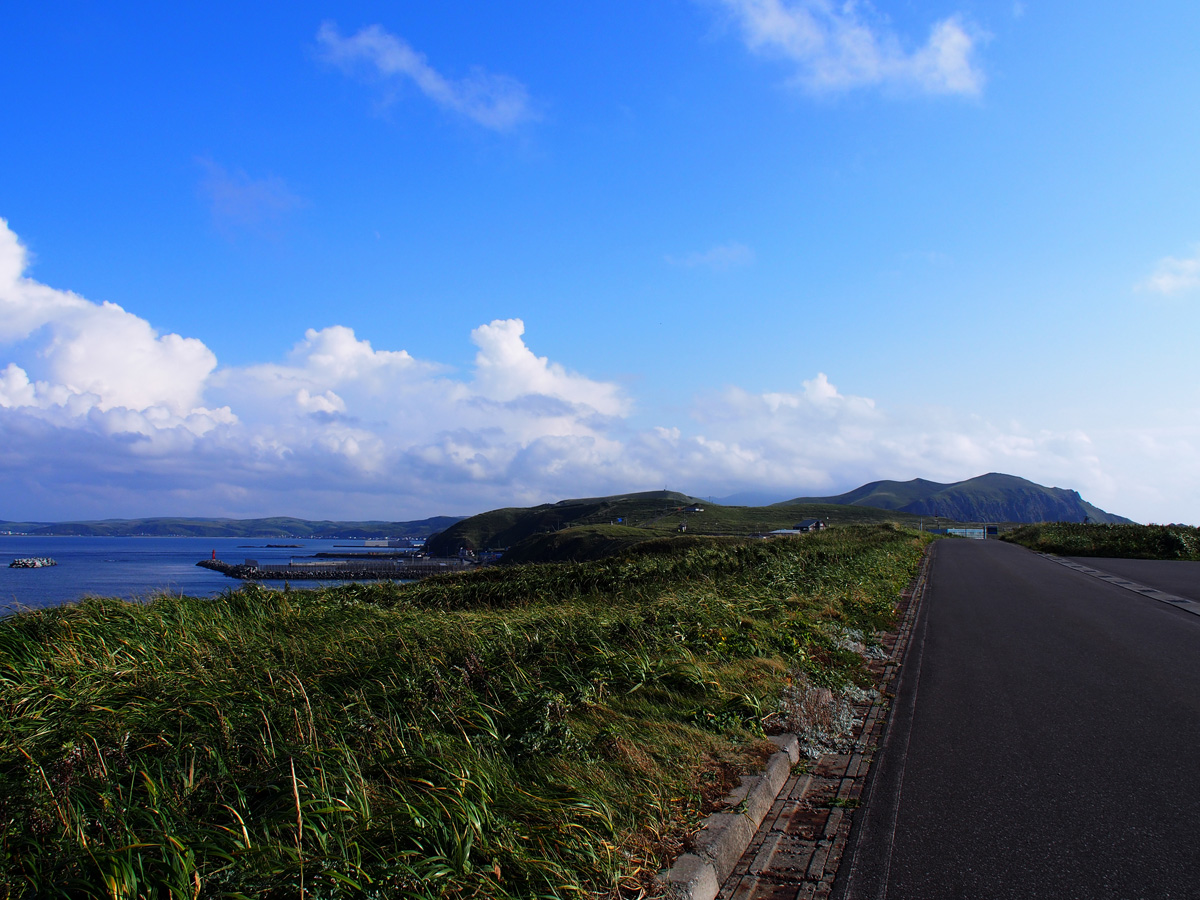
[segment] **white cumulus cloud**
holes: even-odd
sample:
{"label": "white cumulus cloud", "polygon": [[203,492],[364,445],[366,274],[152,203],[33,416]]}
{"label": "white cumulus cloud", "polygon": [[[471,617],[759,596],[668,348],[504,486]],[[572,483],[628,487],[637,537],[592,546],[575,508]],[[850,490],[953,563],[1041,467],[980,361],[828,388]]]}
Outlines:
{"label": "white cumulus cloud", "polygon": [[985,78],[974,57],[980,36],[961,16],[951,16],[934,23],[924,44],[908,50],[898,35],[874,15],[868,4],[822,0],[718,0],[735,21],[749,50],[784,59],[796,66],[796,78],[803,86],[818,93],[870,86],[893,85],[935,94],[975,95],[981,92]]}
{"label": "white cumulus cloud", "polygon": [[[52,289],[24,276],[28,254],[6,222],[0,218],[0,341],[12,342],[34,337],[40,345],[37,361],[42,380],[21,395],[62,406],[64,396],[87,397],[87,405],[103,411],[118,407],[138,409],[160,406],[177,415],[184,415],[199,405],[205,381],[216,365],[216,357],[201,341],[174,334],[159,335],[148,322],[110,302],[96,304],[70,292]],[[29,378],[24,368],[19,377],[10,362],[6,382],[14,385],[17,377]]]}
{"label": "white cumulus cloud", "polygon": [[477,328],[470,334],[477,347],[475,385],[481,396],[502,402],[530,396],[549,397],[606,416],[621,416],[627,411],[628,403],[614,384],[595,381],[568,371],[561,365],[534,355],[523,341],[524,324],[520,319],[497,320]]}
{"label": "white cumulus cloud", "polygon": [[464,78],[456,79],[446,77],[431,66],[424,54],[417,51],[403,39],[388,32],[378,25],[366,26],[351,36],[343,36],[333,22],[325,22],[319,28],[317,38],[325,58],[348,71],[363,67],[375,77],[392,82],[411,82],[430,100],[442,108],[463,116],[484,127],[498,131],[507,131],[528,120],[535,118],[527,90],[523,84],[510,76],[493,74],[477,68]]}

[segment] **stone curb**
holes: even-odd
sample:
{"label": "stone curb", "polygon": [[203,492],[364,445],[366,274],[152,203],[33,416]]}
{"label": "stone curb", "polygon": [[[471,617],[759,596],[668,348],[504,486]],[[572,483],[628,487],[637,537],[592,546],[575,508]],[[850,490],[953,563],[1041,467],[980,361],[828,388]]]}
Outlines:
{"label": "stone curb", "polygon": [[714,900],[726,878],[730,875],[747,848],[789,777],[792,766],[799,761],[799,741],[795,733],[769,737],[781,749],[769,757],[765,771],[760,775],[743,777],[738,787],[725,797],[725,805],[735,811],[712,814],[705,820],[695,839],[695,852],[683,854],[668,871],[658,876],[672,900]]}

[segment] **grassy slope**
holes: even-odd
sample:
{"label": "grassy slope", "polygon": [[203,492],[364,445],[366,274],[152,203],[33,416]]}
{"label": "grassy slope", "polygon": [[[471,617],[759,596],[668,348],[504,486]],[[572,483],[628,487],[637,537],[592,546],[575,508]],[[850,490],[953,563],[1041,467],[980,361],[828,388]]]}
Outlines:
{"label": "grassy slope", "polygon": [[[462,520],[430,540],[427,546],[432,555],[452,555],[464,546],[475,550],[509,548],[532,537],[583,526],[608,526],[621,519],[623,527],[645,529],[653,536],[675,533],[682,522],[687,524],[689,534],[744,535],[790,527],[804,518],[820,518],[830,524],[866,524],[886,522],[915,526],[920,517],[904,513],[854,506],[823,504],[755,507],[723,506],[694,500],[683,495],[657,492],[653,495],[639,495],[571,501],[525,509],[508,508],[491,511]],[[682,510],[697,503],[703,512],[689,514]]]}
{"label": "grassy slope", "polygon": [[1200,560],[1200,529],[1183,525],[1094,524],[1048,523],[1024,526],[1002,536],[1002,538],[1038,551],[1065,556],[1078,556],[1141,559]]}
{"label": "grassy slope", "polygon": [[900,509],[912,503],[926,498],[947,486],[943,484],[917,478],[905,482],[891,481],[877,481],[866,484],[844,494],[835,496],[798,498],[783,502],[777,505],[800,505],[816,503],[867,506],[895,510]]}
{"label": "grassy slope", "polygon": [[[534,535],[554,532],[564,528],[582,525],[607,525],[623,519],[626,526],[654,528],[665,516],[691,504],[694,499],[682,494],[662,491],[597,498],[570,500],[528,508],[505,508],[490,511],[462,520],[431,539],[426,546],[432,555],[452,555],[464,547],[472,549],[507,548]],[[666,533],[668,526],[659,529]]]}
{"label": "grassy slope", "polygon": [[920,518],[905,513],[875,508],[829,504],[798,504],[786,506],[778,505],[762,507],[728,507],[705,505],[703,513],[680,516],[678,522],[686,518],[689,533],[716,534],[748,534],[790,527],[806,518],[818,518],[830,525],[894,523],[915,526]]}
{"label": "grassy slope", "polygon": [[533,535],[512,546],[504,555],[504,563],[509,564],[521,564],[552,561],[565,562],[582,562],[602,559],[626,551],[639,544],[655,538],[655,534],[645,529],[616,525],[593,525],[574,527],[551,533]]}
{"label": "grassy slope", "polygon": [[702,814],[704,797],[727,786],[729,766],[754,764],[763,727],[789,681],[802,677],[833,686],[855,676],[860,659],[839,646],[845,628],[872,629],[888,619],[894,599],[914,572],[924,542],[912,534],[875,526],[770,542],[688,537],[655,541],[603,562],[480,570],[407,585],[352,585],[316,592],[268,592],[252,585],[212,601],[165,597],[146,605],[96,600],[0,620],[0,897],[69,891],[72,896],[437,897],[576,896],[579,889],[615,895],[655,871]]}

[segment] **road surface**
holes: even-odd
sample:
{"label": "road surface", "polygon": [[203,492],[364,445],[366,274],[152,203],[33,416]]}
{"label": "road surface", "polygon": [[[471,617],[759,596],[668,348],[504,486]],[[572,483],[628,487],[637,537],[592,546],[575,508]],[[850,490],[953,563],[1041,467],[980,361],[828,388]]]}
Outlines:
{"label": "road surface", "polygon": [[1071,561],[1126,578],[1144,585],[1200,602],[1200,561],[1176,561],[1111,559],[1087,557],[1069,557]]}
{"label": "road surface", "polygon": [[[1001,541],[942,541],[936,548],[929,588],[902,674],[886,741],[877,761],[869,802],[859,812],[851,867],[844,865],[835,894],[860,900],[937,900],[955,898],[1084,900],[1200,898],[1200,617],[1072,570]],[[1200,599],[1200,593],[1179,580],[1186,568],[1155,580],[1154,565],[1118,572],[1149,586]],[[1097,569],[1113,561],[1084,560]]]}

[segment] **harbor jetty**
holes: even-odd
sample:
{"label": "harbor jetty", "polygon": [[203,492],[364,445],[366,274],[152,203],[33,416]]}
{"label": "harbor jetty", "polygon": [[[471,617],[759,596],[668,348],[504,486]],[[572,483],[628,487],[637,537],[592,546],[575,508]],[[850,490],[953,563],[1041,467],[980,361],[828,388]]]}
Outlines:
{"label": "harbor jetty", "polygon": [[232,564],[216,559],[201,560],[197,565],[237,579],[247,580],[414,580],[432,575],[474,568],[476,564],[472,561],[455,558],[371,558],[367,557],[300,561],[293,560],[287,563],[264,564],[248,559],[243,564]]}
{"label": "harbor jetty", "polygon": [[44,557],[33,557],[29,558],[18,558],[13,560],[9,565],[10,568],[40,568],[54,566],[58,565],[55,559]]}

